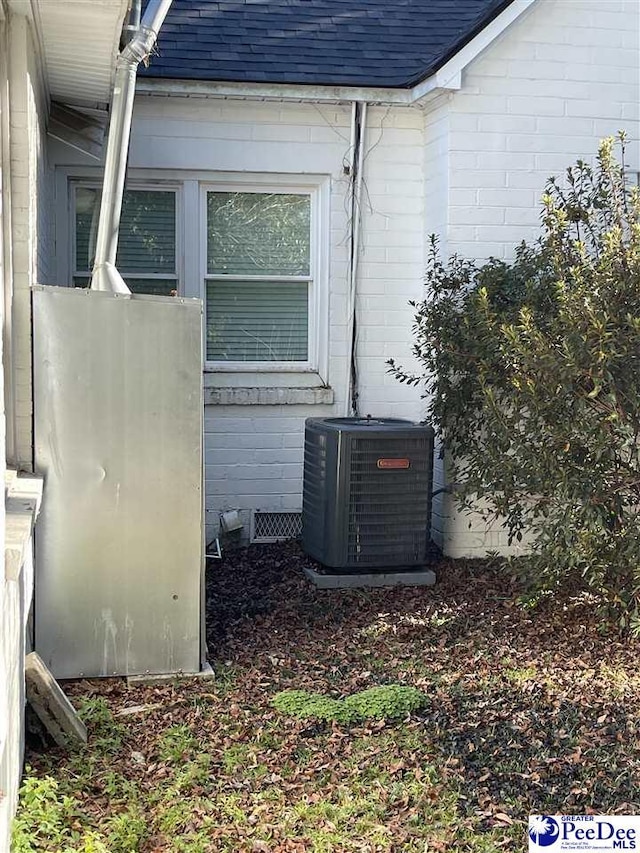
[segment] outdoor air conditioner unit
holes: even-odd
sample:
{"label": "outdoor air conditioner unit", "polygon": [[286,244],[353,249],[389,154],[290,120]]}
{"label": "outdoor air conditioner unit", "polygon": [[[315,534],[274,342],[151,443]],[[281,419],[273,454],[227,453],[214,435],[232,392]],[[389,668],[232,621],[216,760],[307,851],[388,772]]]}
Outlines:
{"label": "outdoor air conditioner unit", "polygon": [[305,552],[326,566],[355,573],[377,568],[421,566],[426,562],[430,537],[433,454],[433,428],[399,419],[377,419],[369,417],[365,418],[308,418],[305,427],[302,544]]}

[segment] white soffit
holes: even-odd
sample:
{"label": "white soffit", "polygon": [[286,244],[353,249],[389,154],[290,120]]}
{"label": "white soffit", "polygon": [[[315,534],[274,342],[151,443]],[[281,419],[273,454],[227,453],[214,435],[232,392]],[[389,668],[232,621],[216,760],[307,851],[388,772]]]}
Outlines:
{"label": "white soffit", "polygon": [[127,9],[127,0],[31,0],[50,96],[54,100],[71,105],[84,107],[103,108],[110,102],[115,64],[124,17]]}

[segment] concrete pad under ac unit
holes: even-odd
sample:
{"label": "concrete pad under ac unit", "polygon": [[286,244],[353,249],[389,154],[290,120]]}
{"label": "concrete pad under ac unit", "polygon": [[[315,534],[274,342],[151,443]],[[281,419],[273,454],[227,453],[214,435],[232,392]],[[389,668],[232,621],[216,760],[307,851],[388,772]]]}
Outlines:
{"label": "concrete pad under ac unit", "polygon": [[434,571],[426,569],[401,572],[394,571],[375,573],[349,574],[323,574],[313,569],[305,567],[304,572],[307,577],[318,589],[336,589],[403,586],[433,586],[437,580]]}

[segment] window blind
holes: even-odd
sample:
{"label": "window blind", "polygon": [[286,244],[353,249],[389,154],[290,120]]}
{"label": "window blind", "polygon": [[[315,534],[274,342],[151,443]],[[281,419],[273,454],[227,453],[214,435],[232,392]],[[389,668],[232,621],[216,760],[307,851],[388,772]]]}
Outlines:
{"label": "window blind", "polygon": [[[169,296],[178,286],[176,271],[176,195],[174,191],[154,190],[125,190],[123,201],[117,255],[117,266],[123,278],[133,293]],[[74,286],[85,287],[89,285],[94,256],[101,190],[89,187],[77,187],[75,199],[75,265]]]}
{"label": "window blind", "polygon": [[[128,190],[124,192],[117,256],[117,266],[124,278],[127,273],[176,273],[175,193],[171,191],[141,190]],[[78,187],[76,193],[76,268],[78,272],[90,271],[93,263],[100,191],[94,188]]]}
{"label": "window blind", "polygon": [[248,362],[255,361],[303,362],[308,360],[308,282],[289,282],[208,280],[207,284],[206,301],[207,331],[207,360]]}

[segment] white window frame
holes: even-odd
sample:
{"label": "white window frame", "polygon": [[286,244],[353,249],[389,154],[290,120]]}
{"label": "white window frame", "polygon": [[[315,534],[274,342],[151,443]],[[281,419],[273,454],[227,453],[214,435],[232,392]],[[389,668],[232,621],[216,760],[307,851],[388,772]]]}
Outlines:
{"label": "white window frame", "polygon": [[[200,266],[201,296],[204,308],[204,348],[205,370],[217,372],[308,372],[318,369],[321,306],[320,293],[323,288],[319,281],[321,265],[320,252],[321,244],[321,199],[320,188],[316,185],[288,184],[284,182],[272,183],[249,183],[245,181],[221,182],[200,182]],[[310,200],[310,267],[308,276],[249,276],[251,280],[302,282],[308,283],[308,344],[306,361],[227,361],[207,359],[207,314],[207,281],[245,281],[247,276],[212,274],[208,272],[208,249],[207,196],[209,192],[228,193],[282,194],[307,196]]]}
{"label": "white window frame", "polygon": [[[156,182],[142,182],[132,181],[127,183],[125,191],[173,192],[175,199],[175,269],[173,273],[135,273],[124,270],[119,270],[124,279],[158,280],[165,281],[171,279],[175,280],[177,294],[182,295],[183,288],[182,263],[182,233],[183,229],[182,196],[181,186],[173,182],[162,183]],[[76,266],[77,258],[76,247],[76,201],[78,189],[86,189],[99,190],[103,187],[100,182],[79,178],[69,180],[70,237],[69,242],[70,253],[69,258],[69,265],[71,282],[73,286],[74,279],[82,277],[91,279],[91,270],[87,272],[78,270]]]}
{"label": "white window frame", "polygon": [[[329,276],[330,254],[330,175],[316,173],[291,175],[170,169],[142,169],[130,168],[125,189],[176,190],[176,271],[178,278],[178,294],[186,298],[203,298],[206,244],[201,235],[206,229],[206,219],[201,212],[202,186],[217,190],[223,187],[233,187],[237,192],[251,186],[266,191],[285,193],[297,190],[307,192],[312,196],[312,231],[313,299],[310,303],[309,331],[310,337],[308,362],[277,363],[273,362],[206,362],[206,331],[203,312],[203,370],[205,374],[205,387],[250,387],[261,386],[296,387],[322,387],[327,384],[329,372]],[[58,214],[56,224],[56,268],[57,280],[71,285],[75,269],[75,186],[82,185],[94,188],[101,186],[101,173],[94,167],[63,166],[56,169],[56,192]]]}

